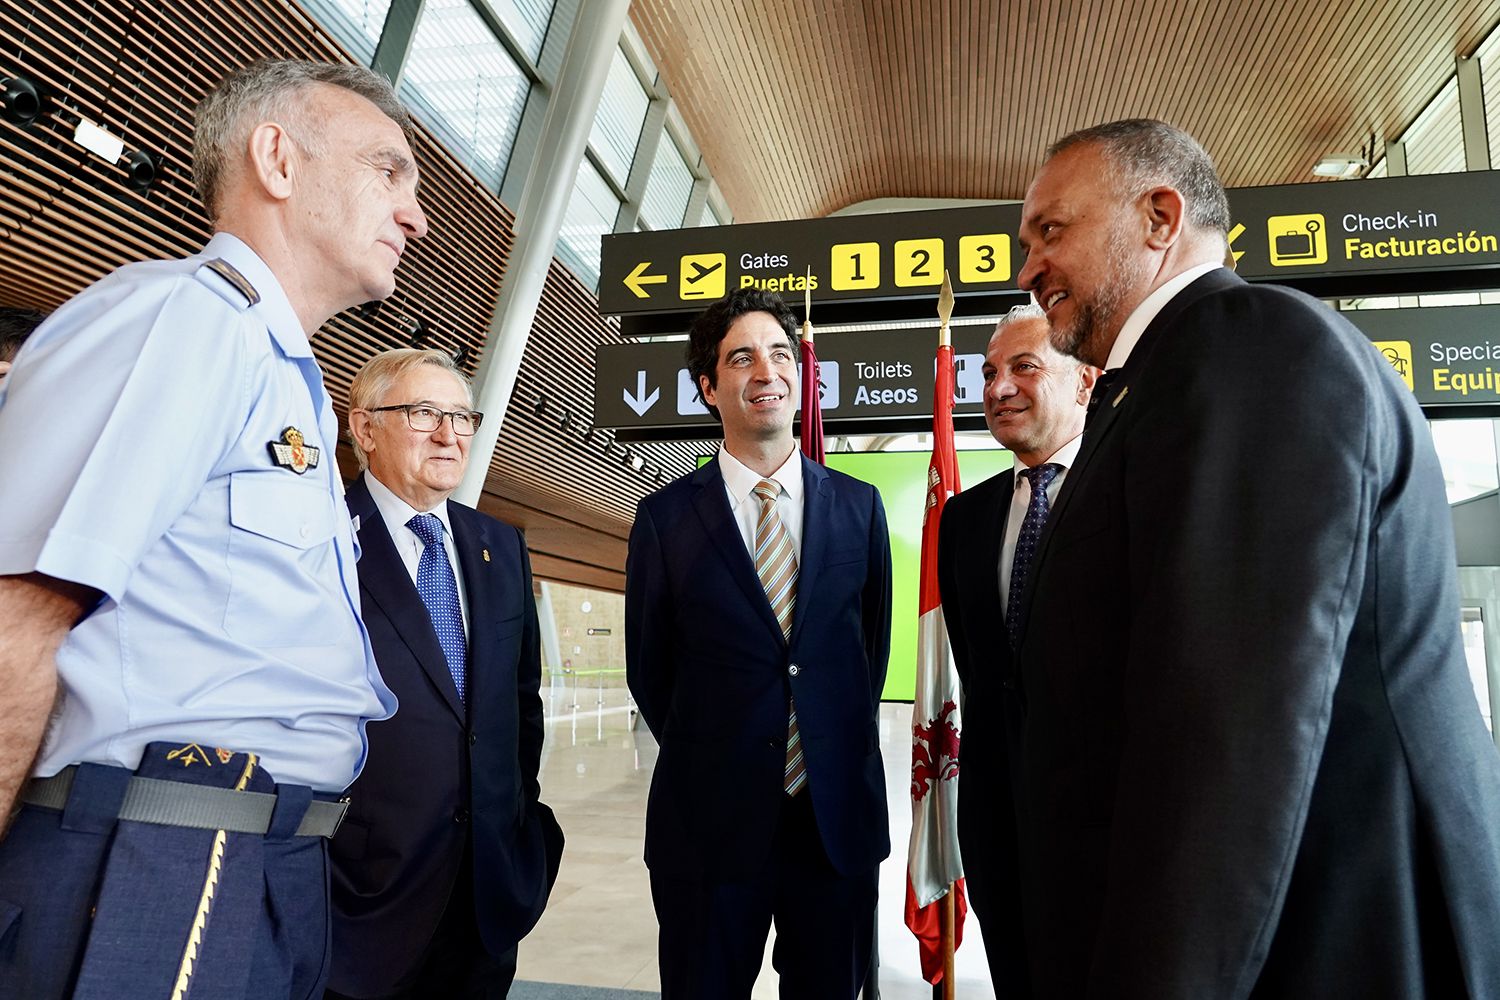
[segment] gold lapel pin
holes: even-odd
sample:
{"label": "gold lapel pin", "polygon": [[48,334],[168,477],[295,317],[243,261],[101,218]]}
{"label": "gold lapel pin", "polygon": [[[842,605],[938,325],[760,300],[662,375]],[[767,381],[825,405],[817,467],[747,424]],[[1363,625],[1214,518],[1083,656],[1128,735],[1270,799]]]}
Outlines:
{"label": "gold lapel pin", "polygon": [[489,550],[486,548],[482,550],[482,557],[485,562],[489,562],[491,559]]}
{"label": "gold lapel pin", "polygon": [[1129,391],[1129,386],[1124,386],[1112,402],[1112,407],[1118,407]]}

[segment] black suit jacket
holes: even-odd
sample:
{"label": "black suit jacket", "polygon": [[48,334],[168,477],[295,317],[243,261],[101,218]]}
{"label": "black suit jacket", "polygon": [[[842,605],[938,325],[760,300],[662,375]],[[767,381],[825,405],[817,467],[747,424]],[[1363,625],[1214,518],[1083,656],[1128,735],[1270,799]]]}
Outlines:
{"label": "black suit jacket", "polygon": [[970,904],[984,926],[985,945],[997,994],[1008,999],[1028,996],[1029,983],[1018,868],[1016,864],[1017,804],[1010,770],[1019,753],[1020,705],[999,587],[1000,555],[1016,477],[1012,468],[955,495],[945,503],[939,538],[939,579],[945,620],[964,695],[958,807],[958,831]]}
{"label": "black suit jacket", "polygon": [[538,623],[527,550],[519,530],[450,500],[447,507],[468,605],[468,704],[460,701],[429,616],[362,477],[346,493],[350,514],[359,518],[359,574],[363,617],[382,676],[400,701],[393,719],[368,726],[369,756],[351,790],[351,808],[330,847],[334,940],[330,989],[354,995],[388,991],[415,967],[447,903],[467,839],[472,837],[476,920],[490,953],[503,954],[528,932],[540,916],[560,859],[562,836],[549,809],[539,802],[538,774],[543,738]]}
{"label": "black suit jacket", "polygon": [[1223,269],[1195,280],[1155,317],[1094,418],[1040,542],[1019,660],[1025,824],[1020,855],[1035,986],[1042,996],[1140,998],[1500,997],[1500,759],[1480,719],[1461,648],[1450,511],[1428,431],[1410,393],[1363,335],[1323,304],[1283,288],[1249,285]]}
{"label": "black suit jacket", "polygon": [[630,539],[625,582],[628,684],[660,748],[647,808],[646,863],[655,872],[735,881],[757,871],[768,856],[782,804],[789,691],[795,697],[810,794],[825,851],[841,875],[867,874],[889,853],[888,821],[876,716],[889,653],[890,579],[889,544],[883,507],[875,488],[804,459],[803,536],[791,644],[784,640],[731,512],[717,459],[640,501]]}

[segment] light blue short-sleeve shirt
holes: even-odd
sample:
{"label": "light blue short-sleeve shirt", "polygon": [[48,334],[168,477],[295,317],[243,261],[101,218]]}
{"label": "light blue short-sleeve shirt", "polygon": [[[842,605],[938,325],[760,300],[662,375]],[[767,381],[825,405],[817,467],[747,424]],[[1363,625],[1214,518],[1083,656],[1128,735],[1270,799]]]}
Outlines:
{"label": "light blue short-sleeve shirt", "polygon": [[[45,777],[79,761],[136,766],[146,744],[157,740],[255,752],[276,780],[333,792],[350,784],[365,759],[364,724],[391,716],[397,702],[380,677],[359,615],[355,546],[335,457],[337,425],[307,338],[273,274],[247,244],[220,232],[197,257],[125,266],[66,303],[28,339],[0,390],[0,575],[39,573],[93,587],[105,595],[97,608],[70,632],[57,656],[62,698],[34,774]],[[252,286],[257,303],[207,263],[222,259]],[[286,446],[290,429],[304,441],[294,458]]]}

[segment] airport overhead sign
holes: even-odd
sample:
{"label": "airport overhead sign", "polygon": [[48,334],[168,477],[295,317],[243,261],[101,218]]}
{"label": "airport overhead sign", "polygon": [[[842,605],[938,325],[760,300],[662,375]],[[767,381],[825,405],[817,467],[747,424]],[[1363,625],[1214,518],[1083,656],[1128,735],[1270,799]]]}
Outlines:
{"label": "airport overhead sign", "polygon": [[965,208],[610,235],[603,236],[600,290],[600,312],[617,315],[698,310],[736,288],[759,287],[799,301],[810,287],[815,303],[895,298],[935,298],[948,270],[956,294],[1005,291],[1015,295],[1014,236],[1019,220],[1019,205],[991,205]]}
{"label": "airport overhead sign", "polygon": [[[1237,259],[1236,271],[1248,280],[1300,285],[1317,278],[1368,278],[1350,294],[1382,294],[1390,275],[1430,272],[1472,271],[1500,267],[1500,172],[1474,172],[1237,189],[1229,192],[1233,221],[1230,246]],[[1475,276],[1469,287],[1496,280]],[[1420,284],[1408,284],[1402,291],[1424,290]]]}
{"label": "airport overhead sign", "polygon": [[[931,424],[937,333],[936,326],[923,329],[877,330],[817,336],[821,404],[826,434],[869,432],[896,420],[901,431]],[[596,425],[620,429],[622,438],[713,438],[719,436],[719,422],[709,413],[685,366],[683,341],[603,345],[596,347],[594,417]],[[992,329],[987,325],[953,328],[956,376],[954,398],[956,427],[983,428],[983,353]]]}
{"label": "airport overhead sign", "polygon": [[[691,314],[735,288],[754,286],[774,291],[797,303],[810,286],[813,302],[830,307],[813,313],[822,322],[845,322],[852,304],[873,302],[892,307],[891,316],[929,313],[947,269],[959,301],[984,295],[989,312],[999,300],[1020,296],[1015,279],[1024,261],[1016,241],[1021,206],[1011,204],[610,235],[602,237],[600,312],[625,318]],[[1315,294],[1344,296],[1475,288],[1498,282],[1484,271],[1500,268],[1500,171],[1476,172],[1234,189],[1229,192],[1232,221],[1230,248],[1245,279],[1294,285]]]}
{"label": "airport overhead sign", "polygon": [[[1475,305],[1412,309],[1375,309],[1344,313],[1371,339],[1430,415],[1436,416],[1444,409],[1487,407],[1500,411],[1500,305]],[[1477,410],[1466,415],[1482,415]]]}
{"label": "airport overhead sign", "polygon": [[[1393,366],[1430,416],[1500,416],[1500,306],[1482,305],[1416,309],[1375,309],[1344,312]],[[916,432],[931,428],[936,327],[913,329],[879,329],[819,336],[820,397],[827,434]],[[715,438],[719,435],[718,423],[707,410],[685,367],[683,340],[603,345],[596,348],[594,423],[617,430],[622,440]],[[952,330],[956,372],[954,402],[955,428],[962,430],[983,429],[983,361],[990,325],[957,326]]]}

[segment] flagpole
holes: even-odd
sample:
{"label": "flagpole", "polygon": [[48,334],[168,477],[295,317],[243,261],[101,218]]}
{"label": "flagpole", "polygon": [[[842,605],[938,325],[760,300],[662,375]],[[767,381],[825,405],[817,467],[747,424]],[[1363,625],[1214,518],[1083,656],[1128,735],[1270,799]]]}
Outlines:
{"label": "flagpole", "polygon": [[[941,939],[944,973],[942,982],[943,1000],[955,1000],[955,884],[949,881],[941,910]],[[938,310],[940,321],[938,348],[951,348],[950,322],[954,303],[951,281],[945,268],[944,281],[939,295]]]}

